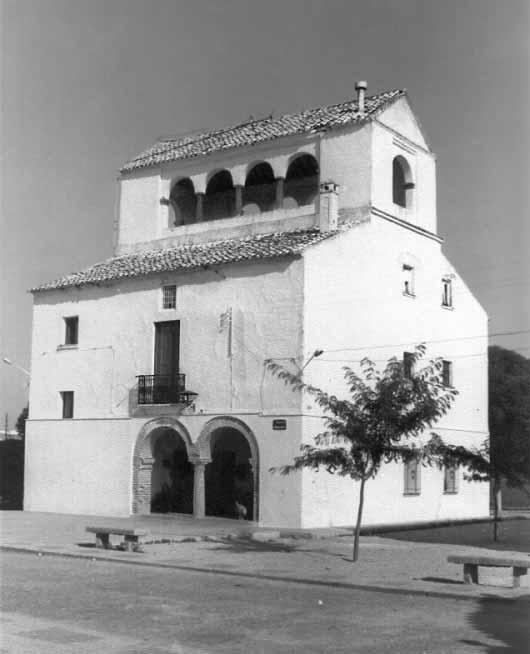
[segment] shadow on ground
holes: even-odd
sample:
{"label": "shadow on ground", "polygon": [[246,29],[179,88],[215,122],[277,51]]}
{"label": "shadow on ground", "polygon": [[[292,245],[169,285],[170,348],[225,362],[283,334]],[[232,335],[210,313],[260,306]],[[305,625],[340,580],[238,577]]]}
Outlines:
{"label": "shadow on ground", "polygon": [[417,542],[450,544],[472,546],[497,550],[508,550],[528,553],[530,549],[530,519],[513,519],[499,523],[499,542],[493,542],[493,523],[477,523],[442,527],[438,528],[397,531],[380,534],[381,538]]}
{"label": "shadow on ground", "polygon": [[217,540],[221,546],[212,549],[217,550],[228,551],[237,554],[252,552],[277,552],[290,553],[296,549],[294,545],[289,545],[270,542],[257,541],[247,538],[231,538]]}
{"label": "shadow on ground", "polygon": [[486,596],[479,599],[477,603],[477,608],[467,619],[472,626],[490,638],[496,640],[498,644],[492,645],[479,641],[461,640],[463,644],[479,646],[486,649],[480,650],[489,654],[523,654],[530,651],[530,623],[528,619],[530,611],[530,594],[511,600],[500,600],[494,597]]}
{"label": "shadow on ground", "polygon": [[445,584],[449,584],[463,586],[463,581],[452,579],[453,578],[435,577],[428,576],[426,577],[418,578],[414,578],[414,580],[418,580],[422,581],[438,583]]}

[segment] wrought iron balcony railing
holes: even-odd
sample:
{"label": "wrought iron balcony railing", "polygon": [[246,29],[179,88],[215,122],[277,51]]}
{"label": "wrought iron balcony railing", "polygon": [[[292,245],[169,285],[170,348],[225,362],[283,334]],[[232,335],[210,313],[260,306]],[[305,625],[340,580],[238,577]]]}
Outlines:
{"label": "wrought iron balcony railing", "polygon": [[138,375],[138,405],[153,404],[184,404],[188,405],[192,403],[197,394],[186,389],[185,384],[185,375],[180,373],[172,375]]}

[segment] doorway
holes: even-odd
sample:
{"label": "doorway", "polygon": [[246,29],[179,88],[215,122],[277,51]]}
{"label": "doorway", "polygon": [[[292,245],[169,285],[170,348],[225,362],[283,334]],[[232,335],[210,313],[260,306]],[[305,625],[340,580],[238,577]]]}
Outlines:
{"label": "doorway", "polygon": [[244,436],[236,428],[222,427],[212,432],[210,437],[211,461],[206,467],[205,476],[206,495],[205,493],[206,515],[254,520],[254,476],[251,464],[252,453],[249,444]]}
{"label": "doorway", "polygon": [[153,462],[151,474],[151,513],[184,513],[191,514],[193,510],[193,486],[194,476],[193,465],[189,462],[186,447],[182,438],[174,430],[166,429],[157,434],[152,446],[153,450]]}

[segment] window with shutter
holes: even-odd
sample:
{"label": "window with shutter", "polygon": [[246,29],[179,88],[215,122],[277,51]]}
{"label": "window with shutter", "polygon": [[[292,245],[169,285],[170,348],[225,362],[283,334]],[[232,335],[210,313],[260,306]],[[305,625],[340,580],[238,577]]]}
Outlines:
{"label": "window with shutter", "polygon": [[452,362],[443,359],[442,364],[442,381],[443,385],[448,387],[452,386],[453,381],[452,378]]}
{"label": "window with shutter", "polygon": [[69,419],[73,418],[74,408],[74,391],[63,391],[60,393],[62,401],[62,419]]}
{"label": "window with shutter", "polygon": [[405,485],[404,494],[413,494],[415,495],[420,494],[420,467],[417,461],[410,461],[405,464]]}
{"label": "window with shutter", "polygon": [[449,494],[458,492],[457,481],[457,468],[453,466],[448,466],[444,468],[444,493],[449,493]]}
{"label": "window with shutter", "polygon": [[64,318],[65,328],[65,336],[64,345],[78,345],[78,328],[79,320],[78,316],[73,316]]}
{"label": "window with shutter", "polygon": [[407,379],[411,379],[413,374],[413,370],[414,358],[413,354],[409,352],[403,352],[403,365],[404,375]]}

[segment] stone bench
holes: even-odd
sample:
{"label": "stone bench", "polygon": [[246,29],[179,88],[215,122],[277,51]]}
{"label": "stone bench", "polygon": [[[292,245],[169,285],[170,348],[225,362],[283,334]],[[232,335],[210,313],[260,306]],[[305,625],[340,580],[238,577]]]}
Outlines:
{"label": "stone bench", "polygon": [[119,535],[124,537],[121,547],[126,551],[137,551],[139,544],[139,539],[147,535],[147,531],[141,529],[119,528],[99,526],[95,527],[90,526],[86,527],[86,532],[95,533],[96,537],[96,547],[99,548],[109,549],[111,547],[110,540],[110,534]]}
{"label": "stone bench", "polygon": [[449,563],[463,564],[464,583],[469,584],[478,584],[478,570],[479,566],[492,567],[513,567],[513,588],[520,588],[520,577],[527,574],[528,569],[530,566],[530,558],[518,557],[487,556],[469,554],[471,555],[449,555],[447,559]]}

